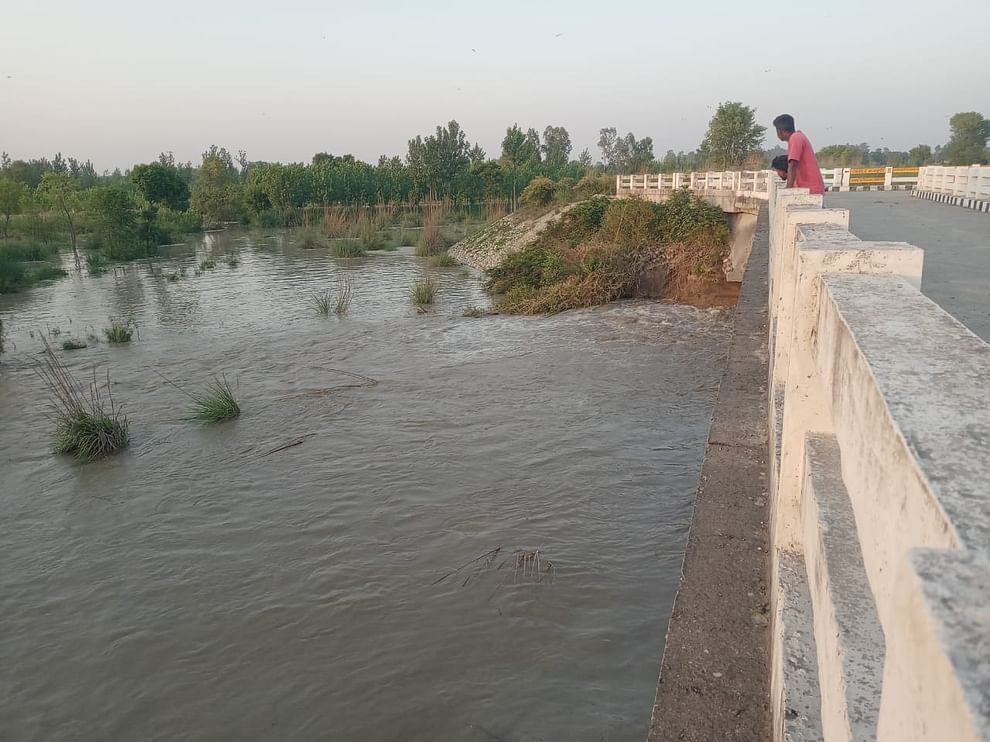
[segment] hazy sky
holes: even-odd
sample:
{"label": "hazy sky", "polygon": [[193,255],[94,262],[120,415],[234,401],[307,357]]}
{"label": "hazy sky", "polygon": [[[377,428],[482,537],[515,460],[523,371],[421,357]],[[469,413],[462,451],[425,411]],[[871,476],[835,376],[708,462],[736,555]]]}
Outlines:
{"label": "hazy sky", "polygon": [[901,149],[946,141],[950,114],[967,109],[990,113],[990,3],[967,0],[915,1],[709,2],[606,2],[503,0],[499,3],[281,0],[277,2],[189,0],[4,0],[0,16],[0,148],[15,158],[50,156],[57,151],[92,160],[99,170],[153,160],[162,149],[195,162],[210,143],[246,150],[251,160],[308,161],[317,150],[375,160],[381,154],[405,154],[407,140],[453,118],[494,157],[507,125],[567,127],[577,152],[588,146],[597,160],[598,129],[607,125],[653,138],[657,152],[696,148],[719,101],[738,100],[755,107],[765,125],[779,112],[791,112],[816,146],[849,141]]}

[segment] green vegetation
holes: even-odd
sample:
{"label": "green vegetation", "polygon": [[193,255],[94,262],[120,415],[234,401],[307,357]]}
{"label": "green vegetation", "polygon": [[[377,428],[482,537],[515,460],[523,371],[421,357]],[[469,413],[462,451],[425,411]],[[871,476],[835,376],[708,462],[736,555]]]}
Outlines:
{"label": "green vegetation", "polygon": [[132,319],[125,322],[111,320],[111,326],[102,330],[107,341],[112,344],[123,344],[131,341],[135,325]]}
{"label": "green vegetation", "polygon": [[474,306],[470,306],[463,310],[462,316],[470,318],[479,318],[485,315],[486,313],[484,309]]}
{"label": "green vegetation", "polygon": [[17,292],[28,288],[38,282],[64,277],[67,273],[55,262],[58,258],[57,246],[34,242],[1,241],[0,246],[0,294]]}
{"label": "green vegetation", "polygon": [[236,253],[231,252],[227,254],[226,261],[228,267],[232,268],[236,268],[240,263],[239,258]]}
{"label": "green vegetation", "polygon": [[372,219],[365,217],[358,223],[358,238],[362,246],[366,250],[377,250],[382,249],[387,242],[381,233],[379,225]]}
{"label": "green vegetation", "polygon": [[537,176],[523,189],[522,196],[523,203],[530,206],[547,206],[553,202],[557,191],[557,185],[551,179],[544,176]]}
{"label": "green vegetation", "polygon": [[443,252],[430,258],[430,264],[439,267],[455,267],[461,264],[447,252]]}
{"label": "green vegetation", "polygon": [[81,349],[88,347],[87,342],[73,338],[68,338],[62,342],[62,348],[67,351]]}
{"label": "green vegetation", "polygon": [[100,253],[89,253],[85,260],[88,274],[93,276],[100,275],[106,272],[109,265],[109,262],[105,256]]}
{"label": "green vegetation", "polygon": [[340,282],[336,288],[324,290],[314,296],[314,304],[318,313],[324,316],[328,316],[332,313],[341,316],[347,313],[353,297],[352,288],[349,282],[345,280]]}
{"label": "green vegetation", "polygon": [[366,254],[366,250],[359,241],[351,239],[341,239],[333,241],[331,248],[332,254],[338,258],[357,258],[362,257]]}
{"label": "green vegetation", "polygon": [[442,233],[438,216],[433,211],[425,213],[422,228],[420,231],[416,247],[416,255],[422,257],[426,257],[434,255],[444,248]]}
{"label": "green vegetation", "polygon": [[301,248],[306,249],[327,248],[327,239],[315,228],[306,228],[298,231],[295,242]]}
{"label": "green vegetation", "polygon": [[205,258],[200,262],[199,267],[200,272],[204,272],[207,270],[213,270],[216,266],[216,261],[212,258]]}
{"label": "green vegetation", "polygon": [[707,133],[699,149],[699,153],[709,168],[716,170],[732,170],[741,168],[756,169],[762,167],[764,157],[760,146],[764,139],[766,128],[757,124],[755,109],[738,102],[725,102],[720,104],[710,122]]}
{"label": "green vegetation", "polygon": [[127,447],[129,441],[127,420],[113,402],[109,372],[106,378],[106,401],[95,375],[87,393],[57,357],[46,342],[43,365],[39,373],[49,389],[55,418],[54,449],[57,453],[72,454],[81,460],[88,461],[117,452]]}
{"label": "green vegetation", "polygon": [[600,196],[578,204],[547,228],[530,247],[511,255],[500,265],[489,272],[488,290],[498,295],[498,311],[524,314],[553,313],[575,308],[595,305],[634,295],[645,272],[658,267],[667,271],[667,293],[674,296],[688,276],[711,281],[718,280],[718,269],[727,250],[729,229],[721,210],[681,190],[662,205],[634,199],[611,200]]}
{"label": "green vegetation", "polygon": [[433,304],[438,291],[437,285],[433,282],[431,278],[427,277],[423,280],[415,281],[412,292],[412,303],[421,307]]}
{"label": "green vegetation", "polygon": [[194,401],[191,415],[191,419],[204,423],[220,422],[238,417],[241,411],[239,404],[225,376],[214,378],[201,395],[191,395]]}

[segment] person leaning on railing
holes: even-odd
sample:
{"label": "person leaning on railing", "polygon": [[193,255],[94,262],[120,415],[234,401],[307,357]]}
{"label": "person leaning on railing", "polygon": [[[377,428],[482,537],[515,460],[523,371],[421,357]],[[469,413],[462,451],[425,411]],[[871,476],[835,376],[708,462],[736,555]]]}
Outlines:
{"label": "person leaning on railing", "polygon": [[803,132],[796,130],[793,115],[783,114],[774,119],[773,123],[779,139],[788,143],[786,187],[808,188],[811,194],[825,194],[824,181],[813,149],[807,137]]}

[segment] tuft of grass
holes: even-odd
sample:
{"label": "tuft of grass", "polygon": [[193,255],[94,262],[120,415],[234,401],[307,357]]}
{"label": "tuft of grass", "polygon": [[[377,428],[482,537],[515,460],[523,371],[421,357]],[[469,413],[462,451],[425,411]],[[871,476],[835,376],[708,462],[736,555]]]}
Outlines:
{"label": "tuft of grass", "polygon": [[32,271],[31,278],[34,281],[41,281],[52,280],[66,276],[67,272],[60,267],[49,264],[46,264]]}
{"label": "tuft of grass", "polygon": [[314,296],[314,303],[317,313],[328,317],[331,313],[341,316],[347,313],[353,297],[352,286],[347,280],[340,282],[336,288],[324,290]]}
{"label": "tuft of grass", "polygon": [[365,215],[358,223],[358,238],[362,246],[366,250],[379,250],[386,246],[386,240],[382,235],[378,223]]}
{"label": "tuft of grass", "polygon": [[133,320],[128,320],[126,323],[113,320],[110,327],[104,329],[103,332],[108,342],[112,344],[121,344],[130,342],[132,338],[134,327]]}
{"label": "tuft of grass", "polygon": [[55,430],[53,435],[54,449],[57,453],[72,454],[81,460],[88,461],[115,453],[127,447],[129,440],[127,420],[113,402],[109,370],[106,377],[106,400],[97,381],[95,369],[93,380],[87,392],[71,374],[67,368],[55,355],[46,341],[43,366],[38,373],[49,389],[55,422]]}
{"label": "tuft of grass", "polygon": [[215,377],[202,394],[192,396],[194,402],[191,414],[191,419],[204,423],[221,422],[238,417],[241,411],[239,404],[224,374],[220,377]]}
{"label": "tuft of grass", "polygon": [[227,254],[226,262],[229,268],[237,268],[240,262],[238,256],[232,252]]}
{"label": "tuft of grass", "polygon": [[296,243],[300,248],[307,249],[327,248],[327,242],[324,236],[318,230],[311,228],[304,228],[297,231]]}
{"label": "tuft of grass", "polygon": [[430,264],[439,267],[456,267],[460,265],[458,261],[446,252],[444,252],[430,258]]}
{"label": "tuft of grass", "polygon": [[109,264],[108,260],[102,253],[89,253],[85,259],[88,274],[92,276],[101,275],[107,271]]}
{"label": "tuft of grass", "polygon": [[423,224],[416,247],[416,255],[422,257],[429,257],[439,252],[442,248],[443,242],[439,220],[433,211],[429,211],[424,214]]}
{"label": "tuft of grass", "polygon": [[359,241],[350,239],[334,240],[332,247],[333,256],[340,258],[357,258],[366,255],[366,250]]}
{"label": "tuft of grass", "polygon": [[475,306],[470,306],[465,308],[461,316],[475,318],[480,318],[486,314],[485,310],[479,307]]}
{"label": "tuft of grass", "polygon": [[414,305],[421,306],[430,305],[434,303],[435,298],[438,292],[438,286],[428,277],[423,280],[415,282],[412,292],[412,301]]}
{"label": "tuft of grass", "polygon": [[73,338],[69,338],[62,342],[62,347],[65,351],[81,349],[88,347],[85,341]]}
{"label": "tuft of grass", "polygon": [[207,270],[213,270],[216,266],[215,260],[208,258],[201,261],[199,268],[200,272],[203,272]]}

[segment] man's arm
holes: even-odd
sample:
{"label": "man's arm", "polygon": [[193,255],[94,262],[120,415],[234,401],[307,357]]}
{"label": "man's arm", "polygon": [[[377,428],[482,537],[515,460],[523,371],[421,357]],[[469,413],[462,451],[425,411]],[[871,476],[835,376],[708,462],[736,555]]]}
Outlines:
{"label": "man's arm", "polygon": [[787,177],[786,188],[793,188],[795,183],[798,160],[791,159],[788,163]]}

